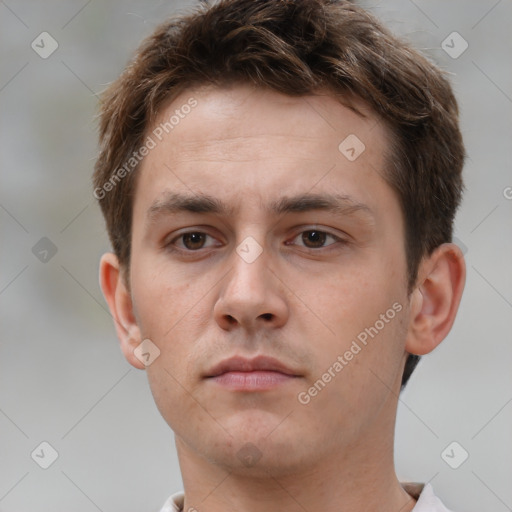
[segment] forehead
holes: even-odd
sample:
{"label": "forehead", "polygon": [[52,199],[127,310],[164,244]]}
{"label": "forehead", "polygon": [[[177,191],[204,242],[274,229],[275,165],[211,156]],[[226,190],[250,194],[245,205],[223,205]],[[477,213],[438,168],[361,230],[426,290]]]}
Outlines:
{"label": "forehead", "polygon": [[[235,84],[222,87],[204,86],[184,92],[162,107],[155,123],[147,130],[157,138],[174,139],[174,147],[184,157],[188,151],[196,151],[198,143],[203,153],[222,150],[230,145],[236,150],[240,148],[234,142],[250,136],[254,141],[272,138],[279,143],[279,139],[295,140],[294,151],[303,143],[314,142],[317,147],[323,142],[326,149],[332,149],[332,142],[350,133],[362,139],[372,139],[372,144],[377,150],[376,143],[380,148],[379,139],[387,137],[386,130],[373,112],[360,99],[333,94],[327,90],[320,90],[313,94],[302,96],[290,96],[271,90],[245,84]],[[286,155],[287,146],[281,146],[280,150]],[[297,156],[303,156],[300,151]]]}
{"label": "forehead", "polygon": [[[247,85],[237,85],[223,88],[205,87],[185,91],[162,108],[155,122],[147,131],[146,136],[152,139],[154,146],[142,162],[137,186],[136,203],[144,203],[147,209],[161,195],[171,190],[214,194],[241,204],[248,199],[245,192],[252,192],[250,196],[278,200],[281,192],[298,193],[313,189],[345,194],[358,192],[362,202],[374,187],[388,186],[382,179],[388,144],[388,132],[374,114],[361,102],[351,99],[350,103],[355,109],[326,91],[306,96],[294,97]],[[339,185],[341,190],[331,190]]]}

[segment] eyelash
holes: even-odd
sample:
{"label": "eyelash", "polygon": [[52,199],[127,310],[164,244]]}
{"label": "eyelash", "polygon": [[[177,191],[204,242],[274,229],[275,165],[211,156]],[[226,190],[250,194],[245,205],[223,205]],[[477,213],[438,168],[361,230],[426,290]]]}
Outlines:
{"label": "eyelash", "polygon": [[[333,234],[327,231],[312,228],[301,231],[293,237],[292,241],[305,233],[314,232],[324,235],[334,240],[334,242],[317,248],[306,247],[305,245],[301,246],[308,251],[317,252],[323,249],[329,248],[329,247],[338,243],[342,245],[347,245],[348,241]],[[192,230],[182,233],[178,236],[172,239],[169,243],[165,244],[166,249],[171,252],[180,252],[184,254],[192,255],[194,253],[198,253],[206,247],[202,247],[196,250],[178,247],[175,245],[175,241],[182,240],[185,235],[196,234],[204,235],[207,237],[214,238],[214,237],[205,232]],[[287,245],[293,245],[290,243],[284,243]],[[207,249],[211,248],[211,246],[206,248]]]}

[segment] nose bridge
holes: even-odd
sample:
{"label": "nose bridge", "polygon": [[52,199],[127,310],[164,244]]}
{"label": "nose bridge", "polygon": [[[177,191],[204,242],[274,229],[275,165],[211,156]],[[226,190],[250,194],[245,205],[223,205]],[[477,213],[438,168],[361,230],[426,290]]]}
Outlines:
{"label": "nose bridge", "polygon": [[263,297],[270,284],[268,281],[268,275],[269,271],[268,266],[271,256],[270,249],[266,247],[265,243],[261,244],[252,236],[246,236],[237,246],[233,258],[233,267],[228,278],[231,291],[237,294],[247,294],[252,295],[252,301],[258,297]]}
{"label": "nose bridge", "polygon": [[272,252],[260,237],[261,243],[251,236],[247,236],[239,243],[232,255],[232,267],[220,292],[215,309],[215,316],[220,325],[225,328],[238,324],[247,328],[251,328],[264,319],[265,324],[280,325],[285,322],[288,315],[286,301],[279,288],[278,282],[270,269],[272,257]]}

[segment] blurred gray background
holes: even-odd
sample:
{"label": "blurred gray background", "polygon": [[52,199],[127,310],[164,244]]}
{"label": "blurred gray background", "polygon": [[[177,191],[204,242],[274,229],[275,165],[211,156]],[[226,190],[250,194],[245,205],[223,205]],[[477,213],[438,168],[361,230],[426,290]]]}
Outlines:
{"label": "blurred gray background", "polygon": [[[194,3],[170,1],[0,0],[0,128],[1,182],[0,186],[1,260],[0,289],[0,510],[4,512],[72,510],[76,512],[158,511],[167,496],[182,488],[172,433],[156,411],[143,371],[134,370],[122,357],[98,282],[98,260],[109,247],[102,220],[89,183],[96,152],[96,95],[117,77],[142,38],[168,15]],[[456,222],[456,237],[466,253],[468,272],[466,289],[455,325],[444,343],[421,363],[400,399],[395,450],[398,475],[402,480],[431,482],[446,504],[457,512],[512,511],[512,345],[511,341],[512,295],[512,170],[512,77],[511,0],[467,1],[376,0],[364,3],[394,31],[410,40],[451,74],[462,112],[462,127],[469,156],[465,170],[467,192]],[[55,455],[59,456],[49,468],[42,469]]]}

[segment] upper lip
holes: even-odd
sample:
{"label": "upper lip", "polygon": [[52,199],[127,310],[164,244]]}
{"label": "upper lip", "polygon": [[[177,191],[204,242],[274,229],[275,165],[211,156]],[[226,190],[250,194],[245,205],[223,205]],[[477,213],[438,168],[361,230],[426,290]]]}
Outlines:
{"label": "upper lip", "polygon": [[234,356],[224,360],[211,368],[205,377],[214,377],[230,371],[235,371],[248,372],[260,370],[265,371],[274,371],[289,375],[297,376],[297,372],[290,368],[280,361],[271,357],[261,355],[250,359],[239,356]]}

